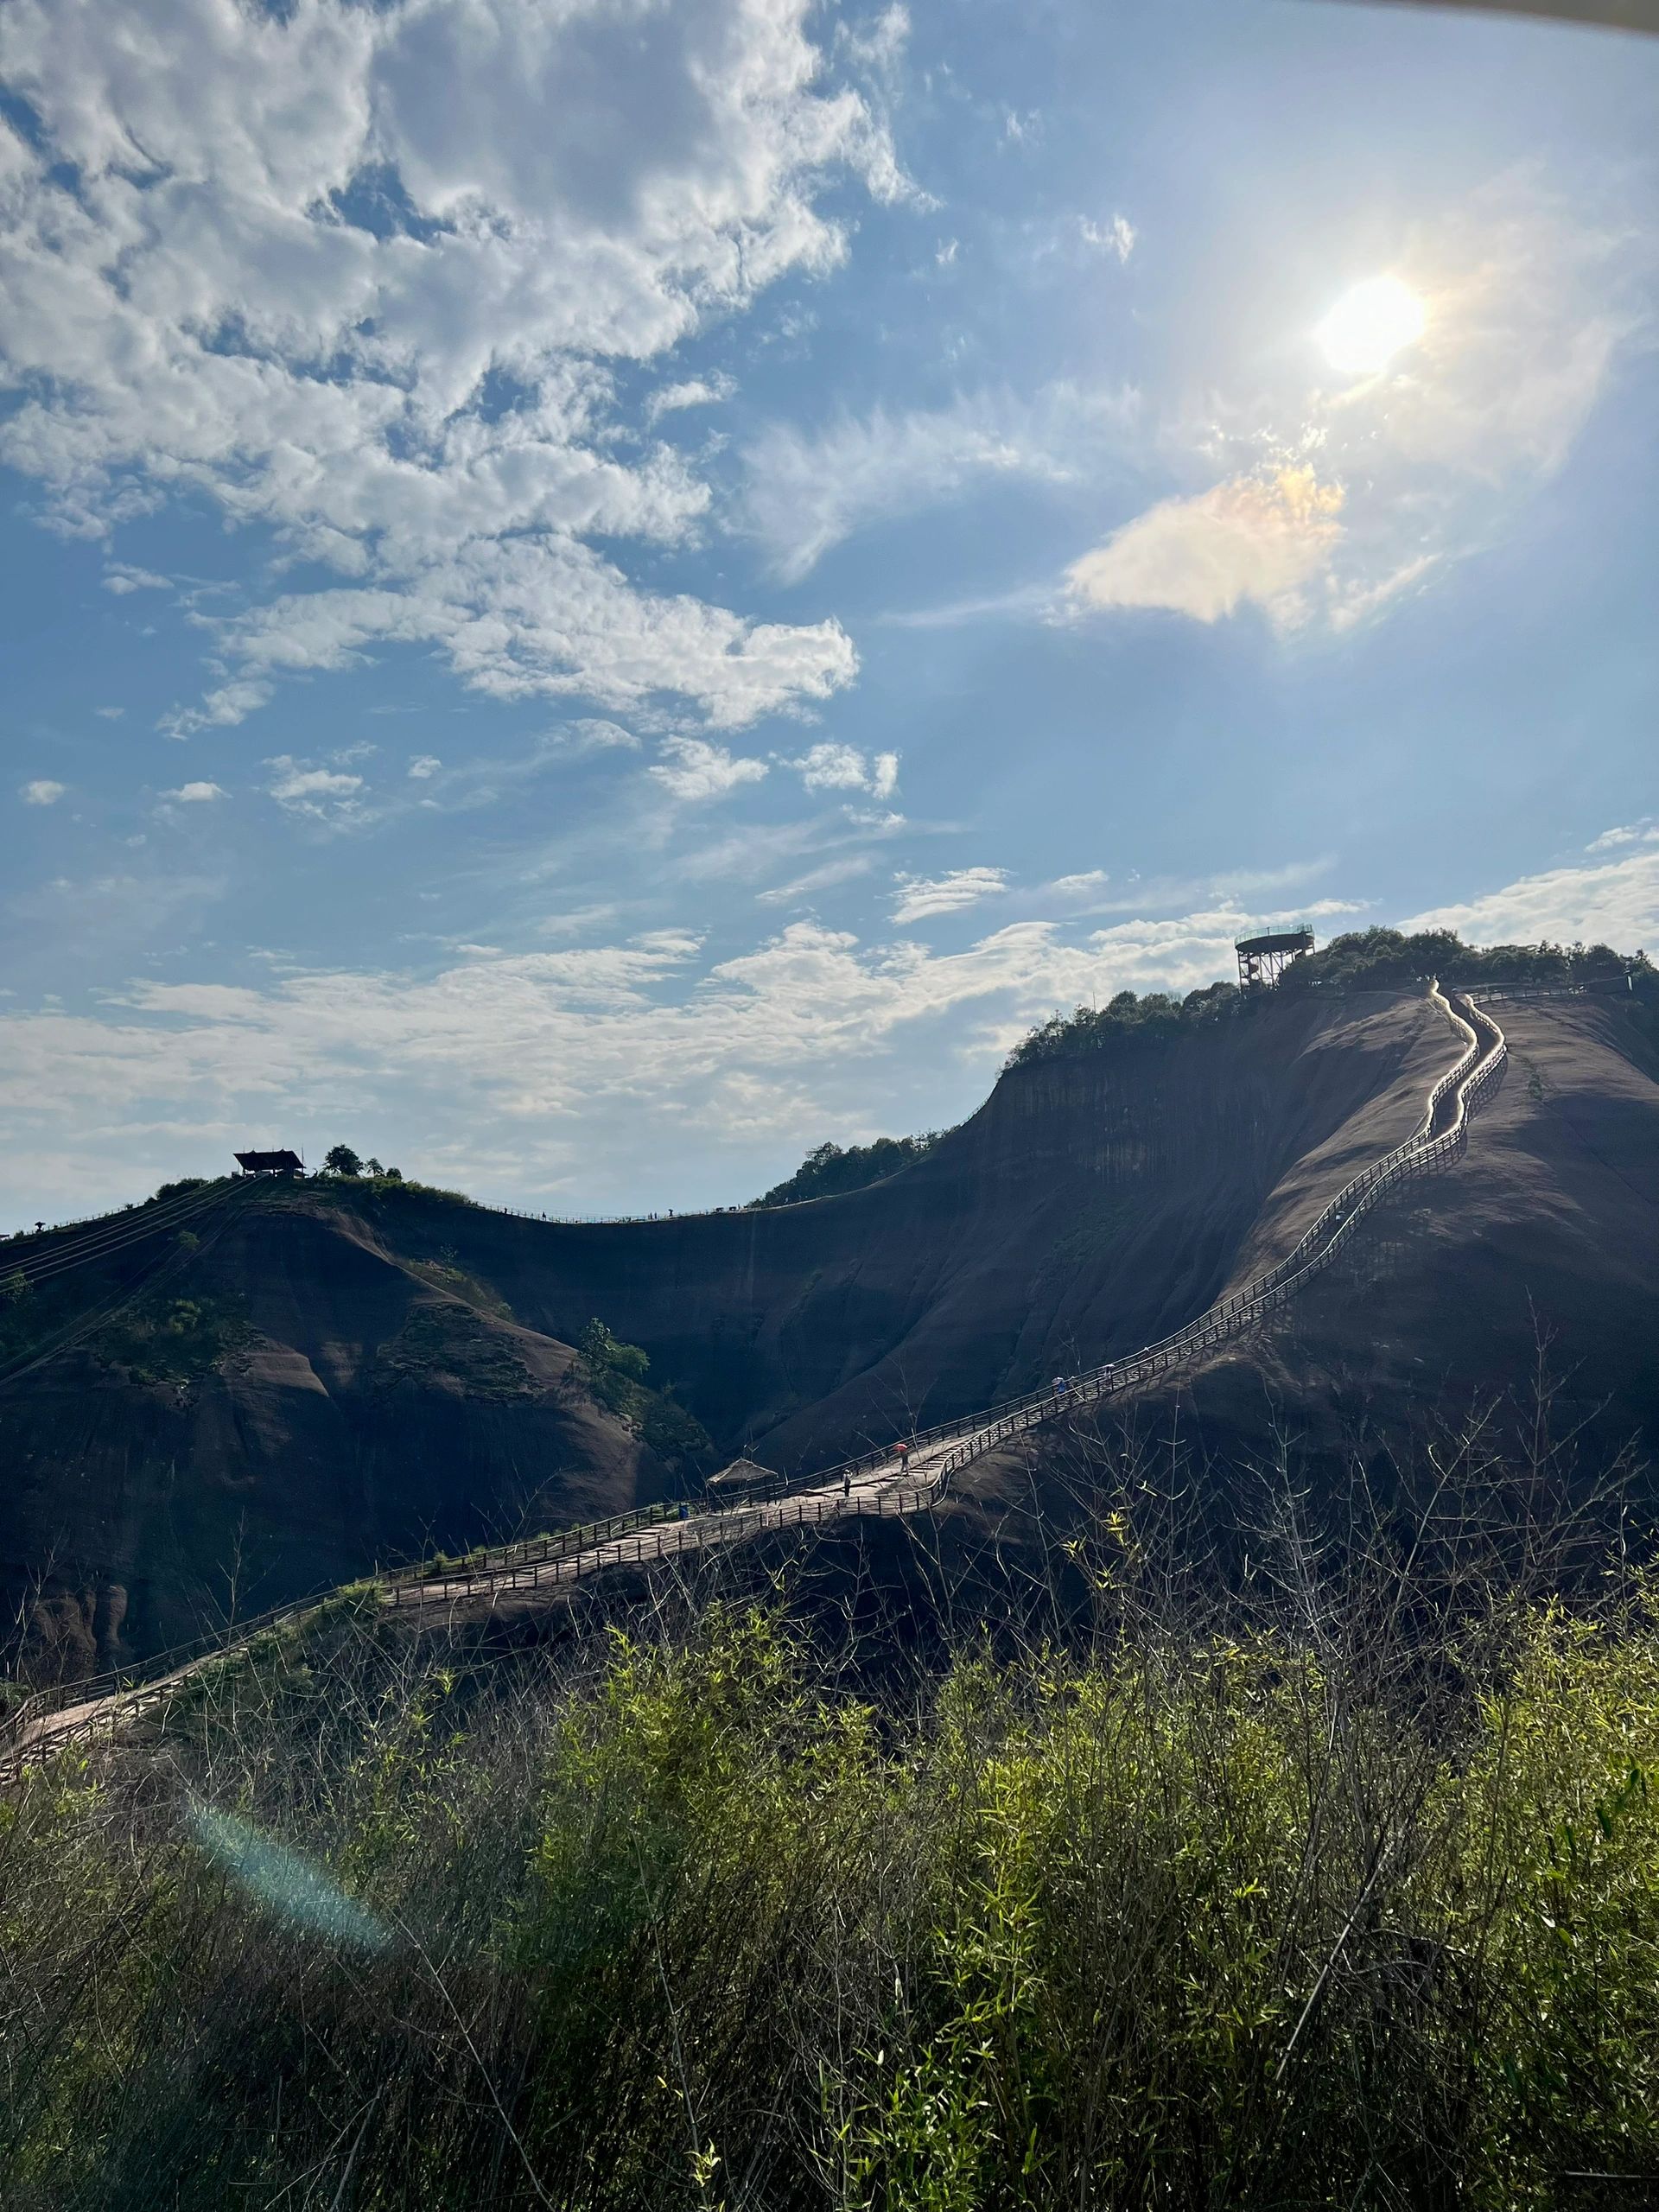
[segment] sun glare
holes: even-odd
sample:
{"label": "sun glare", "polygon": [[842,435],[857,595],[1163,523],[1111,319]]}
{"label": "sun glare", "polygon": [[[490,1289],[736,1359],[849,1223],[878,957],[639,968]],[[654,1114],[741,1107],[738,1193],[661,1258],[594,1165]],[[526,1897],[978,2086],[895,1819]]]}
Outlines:
{"label": "sun glare", "polygon": [[1422,335],[1426,319],[1422,301],[1395,276],[1381,276],[1355,285],[1338,302],[1315,332],[1315,337],[1331,366],[1344,373],[1372,374],[1381,371],[1395,355]]}

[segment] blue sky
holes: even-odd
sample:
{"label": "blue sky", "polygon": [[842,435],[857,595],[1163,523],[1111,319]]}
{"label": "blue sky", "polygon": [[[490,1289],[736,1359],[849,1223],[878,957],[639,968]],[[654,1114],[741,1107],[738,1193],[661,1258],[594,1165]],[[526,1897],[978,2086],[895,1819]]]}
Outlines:
{"label": "blue sky", "polygon": [[1011,1040],[1057,1005],[1230,973],[1234,934],[1281,915],[1338,928],[1439,917],[1475,935],[1659,940],[1655,647],[1655,42],[1546,23],[1280,0],[825,10],[780,0],[411,0],[375,8],[320,0],[10,0],[0,16],[0,734],[5,981],[0,1001],[0,1224],[85,1211],[260,1141],[358,1147],[498,1200],[578,1213],[734,1202],[765,1187],[813,1144],[953,1122],[980,1101]]}

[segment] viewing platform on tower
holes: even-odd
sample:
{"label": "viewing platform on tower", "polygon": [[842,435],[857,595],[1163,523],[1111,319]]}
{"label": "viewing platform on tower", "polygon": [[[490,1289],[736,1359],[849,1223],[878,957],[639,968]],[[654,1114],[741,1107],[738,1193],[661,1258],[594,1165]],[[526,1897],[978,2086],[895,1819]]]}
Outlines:
{"label": "viewing platform on tower", "polygon": [[1240,988],[1245,990],[1274,987],[1291,962],[1314,950],[1314,935],[1310,928],[1304,926],[1291,931],[1267,933],[1236,941]]}

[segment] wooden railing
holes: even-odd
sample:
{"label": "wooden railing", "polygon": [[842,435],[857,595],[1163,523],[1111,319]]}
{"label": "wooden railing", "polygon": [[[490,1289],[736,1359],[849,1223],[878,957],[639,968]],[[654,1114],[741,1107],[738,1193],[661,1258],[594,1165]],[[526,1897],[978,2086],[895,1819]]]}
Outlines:
{"label": "wooden railing", "polygon": [[[906,1440],[908,1458],[926,1463],[914,1473],[896,1460],[893,1446],[877,1448],[735,1507],[698,1510],[662,1504],[437,1566],[416,1566],[378,1579],[382,1603],[396,1608],[581,1579],[618,1565],[650,1563],[760,1532],[841,1518],[914,1513],[939,1500],[963,1469],[1008,1440],[1078,1408],[1120,1395],[1166,1373],[1180,1362],[1237,1338],[1285,1306],[1344,1250],[1362,1220],[1391,1191],[1451,1164],[1465,1149],[1470,1117],[1496,1086],[1508,1056],[1504,1035],[1479,1001],[1523,995],[1522,989],[1454,992],[1449,1001],[1435,985],[1432,995],[1467,1039],[1466,1049],[1432,1088],[1416,1131],[1345,1185],[1280,1262],[1169,1337],[1052,1387],[916,1433]],[[111,1710],[137,1715],[164,1700],[208,1662],[245,1645],[263,1630],[316,1614],[325,1599],[282,1607],[129,1669],[43,1690],[22,1700],[0,1724],[0,1777],[17,1771],[33,1755],[93,1732]],[[54,1713],[97,1707],[65,1729],[42,1727]],[[897,1471],[877,1489],[854,1490],[858,1477],[891,1467]],[[1580,995],[1573,988],[1526,988],[1525,996]]]}

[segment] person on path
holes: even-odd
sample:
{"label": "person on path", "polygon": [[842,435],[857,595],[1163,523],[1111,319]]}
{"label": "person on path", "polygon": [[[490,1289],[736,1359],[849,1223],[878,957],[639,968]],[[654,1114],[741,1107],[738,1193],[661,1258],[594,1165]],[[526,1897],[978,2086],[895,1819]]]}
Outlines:
{"label": "person on path", "polygon": [[851,1477],[849,1470],[843,1473],[842,1488],[842,1494],[844,1498],[849,1497],[851,1486]]}
{"label": "person on path", "polygon": [[900,1440],[896,1447],[896,1456],[900,1474],[907,1470],[910,1445],[908,1440]]}

